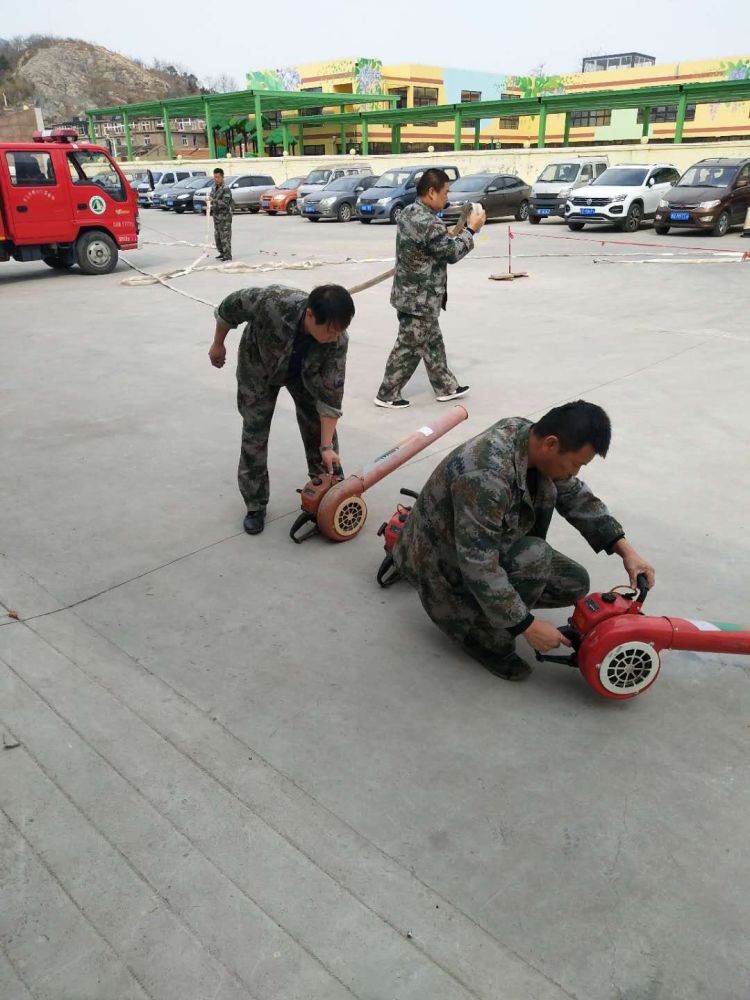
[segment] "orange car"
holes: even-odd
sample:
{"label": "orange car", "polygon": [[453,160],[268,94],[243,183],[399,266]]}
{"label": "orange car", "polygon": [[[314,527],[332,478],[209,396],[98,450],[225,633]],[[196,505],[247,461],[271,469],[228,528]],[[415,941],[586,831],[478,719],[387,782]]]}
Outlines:
{"label": "orange car", "polygon": [[298,187],[304,182],[305,177],[295,177],[287,180],[277,187],[262,193],[260,201],[260,209],[270,215],[274,215],[281,212],[291,215],[298,214],[297,191]]}

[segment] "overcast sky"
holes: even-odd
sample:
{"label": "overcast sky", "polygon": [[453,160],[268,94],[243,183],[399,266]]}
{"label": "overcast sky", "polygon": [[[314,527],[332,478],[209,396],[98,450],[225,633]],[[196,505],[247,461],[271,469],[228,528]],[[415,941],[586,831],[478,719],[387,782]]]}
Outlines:
{"label": "overcast sky", "polygon": [[634,50],[656,56],[658,62],[672,62],[733,55],[750,50],[750,0],[718,0],[697,4],[687,0],[644,0],[586,5],[549,0],[532,3],[471,0],[468,4],[406,3],[402,0],[363,2],[348,0],[290,0],[279,3],[227,0],[222,3],[167,0],[156,2],[97,0],[0,0],[0,37],[41,33],[81,38],[149,62],[155,58],[181,64],[202,78],[227,72],[242,88],[247,71],[350,56],[381,58],[386,64],[408,62],[525,75],[543,63],[547,74],[579,71],[583,55]]}

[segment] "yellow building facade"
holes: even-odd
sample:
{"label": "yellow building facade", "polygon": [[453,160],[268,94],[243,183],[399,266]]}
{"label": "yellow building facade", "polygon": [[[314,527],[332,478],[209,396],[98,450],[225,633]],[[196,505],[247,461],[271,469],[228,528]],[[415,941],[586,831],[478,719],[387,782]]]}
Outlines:
{"label": "yellow building facade", "polygon": [[[685,83],[750,79],[750,54],[674,64],[648,64],[646,56],[638,59],[639,64],[564,75],[519,75],[411,64],[385,65],[376,58],[350,58],[247,73],[247,87],[258,89],[367,94],[384,93],[398,99],[398,107],[415,108],[458,103],[569,94]],[[570,124],[569,146],[638,142],[645,133],[651,142],[672,142],[675,134],[676,106],[652,107],[645,128],[641,110],[623,109],[572,112]],[[683,133],[684,142],[750,139],[750,102],[688,106]],[[534,118],[515,116],[481,120],[478,130],[472,121],[464,121],[461,144],[467,148],[520,148],[537,144],[538,121]],[[401,137],[401,152],[454,151],[453,122],[404,125]],[[329,155],[360,148],[361,134],[356,126],[344,130],[312,125],[304,131],[304,149],[295,150],[299,153]],[[369,153],[391,153],[391,128],[372,124],[369,129]],[[546,124],[546,146],[563,145],[565,115],[549,115]],[[584,63],[603,66],[624,60],[602,57]]]}

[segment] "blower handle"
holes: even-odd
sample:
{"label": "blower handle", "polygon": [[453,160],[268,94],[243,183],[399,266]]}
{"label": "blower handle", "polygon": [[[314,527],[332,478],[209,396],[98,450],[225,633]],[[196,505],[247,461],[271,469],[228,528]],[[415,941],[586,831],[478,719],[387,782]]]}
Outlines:
{"label": "blower handle", "polygon": [[418,499],[419,494],[407,488],[403,488],[400,490],[400,494],[414,499]]}
{"label": "blower handle", "polygon": [[641,573],[637,577],[636,581],[638,589],[637,598],[637,602],[640,606],[644,603],[650,589],[646,575]]}

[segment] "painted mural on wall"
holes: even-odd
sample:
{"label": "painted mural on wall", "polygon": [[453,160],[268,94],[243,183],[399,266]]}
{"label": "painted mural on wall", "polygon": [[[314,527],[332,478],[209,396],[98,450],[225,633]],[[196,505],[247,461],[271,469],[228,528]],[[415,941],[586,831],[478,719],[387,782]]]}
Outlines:
{"label": "painted mural on wall", "polygon": [[568,78],[560,75],[529,75],[521,76],[513,75],[506,78],[506,90],[519,90],[522,98],[527,98],[531,99],[544,96],[565,94]]}
{"label": "painted mural on wall", "polygon": [[278,69],[250,72],[246,73],[247,87],[254,90],[295,91],[299,90],[301,85],[301,77],[297,69],[293,67],[287,67]]}
{"label": "painted mural on wall", "polygon": [[[362,57],[357,59],[349,59],[329,61],[321,66],[321,76],[345,75],[351,77],[353,93],[372,94],[381,92],[383,68],[382,60]],[[299,72],[294,66],[276,69],[251,72],[246,74],[248,88],[253,89],[295,91],[300,90],[303,82]]]}

